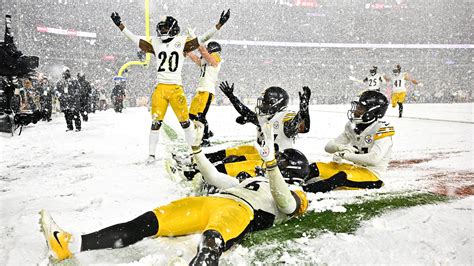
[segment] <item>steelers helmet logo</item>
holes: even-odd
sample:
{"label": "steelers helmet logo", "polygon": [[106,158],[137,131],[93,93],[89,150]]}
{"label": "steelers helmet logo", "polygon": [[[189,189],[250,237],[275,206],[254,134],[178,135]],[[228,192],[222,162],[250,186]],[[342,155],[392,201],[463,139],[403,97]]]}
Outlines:
{"label": "steelers helmet logo", "polygon": [[273,123],[273,127],[275,130],[279,128],[279,123],[280,122],[276,121]]}
{"label": "steelers helmet logo", "polygon": [[372,143],[373,140],[371,135],[367,135],[365,138],[365,142],[369,144]]}

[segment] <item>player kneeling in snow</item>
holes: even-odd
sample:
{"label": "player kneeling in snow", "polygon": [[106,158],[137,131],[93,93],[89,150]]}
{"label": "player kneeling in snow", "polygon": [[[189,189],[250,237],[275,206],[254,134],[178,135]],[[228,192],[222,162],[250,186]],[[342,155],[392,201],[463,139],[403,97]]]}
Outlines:
{"label": "player kneeling in snow", "polygon": [[[222,252],[228,249],[245,235],[250,232],[268,228],[293,216],[305,213],[308,203],[304,192],[290,190],[277,166],[275,156],[272,123],[266,123],[261,125],[264,138],[262,145],[256,147],[265,163],[267,177],[261,176],[247,179],[240,183],[236,178],[218,172],[202,152],[200,146],[203,130],[202,124],[198,123],[198,132],[195,142],[191,144],[194,158],[203,176],[209,183],[222,189],[220,193],[201,197],[186,197],[145,213],[131,221],[111,226],[95,232],[83,235],[73,235],[59,228],[46,211],[41,211],[41,224],[49,247],[53,256],[60,260],[70,258],[74,253],[90,250],[126,247],[147,237],[170,236],[180,236],[198,233],[202,233],[202,239],[195,256],[191,261],[189,265],[217,265]],[[306,164],[306,172],[309,164]]]}
{"label": "player kneeling in snow", "polygon": [[[365,91],[360,96],[359,101],[353,101],[351,109],[348,112],[348,117],[350,121],[346,124],[344,132],[335,139],[330,141],[325,148],[326,152],[334,154],[334,161],[329,163],[317,162],[310,165],[310,174],[303,187],[305,191],[312,192],[326,192],[337,188],[356,189],[362,189],[379,188],[384,184],[380,179],[381,175],[387,168],[391,153],[392,145],[392,140],[391,136],[394,135],[394,128],[387,123],[377,120],[384,116],[388,106],[388,100],[382,93],[375,91]],[[352,163],[346,163],[342,162],[343,159]]]}

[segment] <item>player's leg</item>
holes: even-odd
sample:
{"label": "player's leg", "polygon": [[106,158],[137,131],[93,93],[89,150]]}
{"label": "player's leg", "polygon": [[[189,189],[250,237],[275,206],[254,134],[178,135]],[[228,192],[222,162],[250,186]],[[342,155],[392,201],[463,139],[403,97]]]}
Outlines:
{"label": "player's leg", "polygon": [[391,98],[391,102],[392,108],[395,108],[397,106],[398,100],[398,93],[392,93]]}
{"label": "player's leg", "polygon": [[211,137],[209,128],[209,124],[207,118],[207,114],[214,97],[212,93],[207,92],[203,93],[205,94],[203,98],[205,98],[205,103],[204,108],[200,114],[199,117],[199,121],[203,123],[205,127],[204,130],[203,140],[203,144],[210,144],[209,142],[209,138]]}
{"label": "player's leg", "polygon": [[67,126],[67,130],[69,131],[73,130],[73,125],[72,120],[73,120],[72,116],[72,111],[68,109],[67,109],[63,111],[64,113],[65,118]]}
{"label": "player's leg", "polygon": [[167,89],[169,93],[169,101],[172,108],[185,133],[185,138],[188,143],[192,143],[195,137],[195,133],[194,126],[191,126],[191,122],[190,122],[188,109],[187,102],[182,86],[176,85],[169,85]]}
{"label": "player's leg", "polygon": [[143,239],[157,234],[159,226],[157,218],[154,212],[148,212],[128,222],[114,225],[89,234],[82,235],[78,234],[72,234],[65,231],[60,228],[46,211],[42,210],[40,213],[41,217],[41,226],[47,242],[52,254],[56,259],[61,260],[69,258],[74,254],[82,251],[111,248],[119,248],[127,246],[137,242]]}
{"label": "player's leg", "polygon": [[214,198],[215,200],[209,201],[208,208],[213,210],[211,211],[209,216],[208,223],[202,235],[202,239],[198,247],[197,253],[190,263],[190,265],[218,265],[219,259],[222,253],[234,244],[239,242],[244,237],[246,233],[250,231],[250,225],[253,218],[253,212],[249,207],[230,199]]}
{"label": "player's leg", "polygon": [[312,192],[325,192],[333,190],[337,188],[350,189],[365,189],[380,188],[384,183],[374,174],[369,170],[365,168],[359,167],[349,164],[341,164],[333,162],[327,163],[318,162],[310,165],[316,167],[317,171],[312,171],[309,173],[319,173],[319,176],[312,176],[303,187],[305,191]]}
{"label": "player's leg", "polygon": [[208,139],[209,137],[208,127],[208,123],[206,117],[208,110],[213,98],[213,96],[211,93],[203,91],[198,91],[194,97],[192,101],[189,109],[189,113],[190,119],[194,121],[198,121],[204,124],[204,131],[203,140],[201,146],[209,146],[210,144]]}
{"label": "player's leg", "polygon": [[80,131],[81,129],[81,118],[80,114],[78,110],[74,110],[73,112],[73,116],[74,122],[76,129],[76,131]]}
{"label": "player's leg", "polygon": [[165,95],[165,88],[164,84],[158,84],[155,89],[152,95],[151,100],[151,109],[152,123],[149,136],[149,156],[150,160],[155,158],[156,148],[159,141],[159,131],[166,113],[168,105],[168,101]]}
{"label": "player's leg", "polygon": [[403,92],[399,93],[398,101],[397,101],[399,108],[399,116],[401,119],[403,112],[403,104],[405,100],[406,96],[406,92]]}

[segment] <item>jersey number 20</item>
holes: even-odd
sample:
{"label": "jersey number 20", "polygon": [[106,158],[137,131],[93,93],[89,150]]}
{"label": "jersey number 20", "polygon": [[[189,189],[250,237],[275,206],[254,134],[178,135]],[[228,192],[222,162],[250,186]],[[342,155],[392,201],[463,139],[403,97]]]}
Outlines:
{"label": "jersey number 20", "polygon": [[162,72],[166,71],[166,68],[164,66],[167,61],[168,63],[168,69],[170,72],[174,72],[177,70],[179,62],[179,54],[175,51],[171,52],[170,56],[168,58],[168,54],[164,51],[161,51],[158,55],[158,59],[162,60],[161,61],[160,66],[159,64],[158,72]]}

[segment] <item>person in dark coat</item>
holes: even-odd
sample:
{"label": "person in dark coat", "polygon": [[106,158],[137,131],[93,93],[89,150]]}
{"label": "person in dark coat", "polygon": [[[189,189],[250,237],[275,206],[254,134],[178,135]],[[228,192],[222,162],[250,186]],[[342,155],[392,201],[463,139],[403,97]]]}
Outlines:
{"label": "person in dark coat", "polygon": [[77,80],[71,78],[71,76],[69,68],[65,68],[62,75],[62,79],[57,82],[56,89],[59,98],[61,111],[64,112],[67,126],[67,131],[71,131],[74,129],[73,124],[73,119],[77,131],[81,131],[81,120],[79,112],[81,108],[81,95],[80,86]]}
{"label": "person in dark coat", "polygon": [[123,103],[125,96],[125,86],[124,82],[119,82],[121,81],[117,82],[112,91],[111,98],[111,99],[113,103],[115,112],[120,112],[121,114],[123,107]]}
{"label": "person in dark coat", "polygon": [[91,111],[91,99],[92,89],[90,83],[86,80],[85,75],[84,73],[80,72],[77,75],[78,80],[80,87],[80,101],[81,105],[80,109],[80,113],[84,122],[88,122],[88,115]]}
{"label": "person in dark coat", "polygon": [[43,121],[51,121],[52,107],[53,88],[50,85],[49,81],[47,77],[43,77],[40,82],[40,85],[38,89],[40,96],[41,111],[42,113]]}

